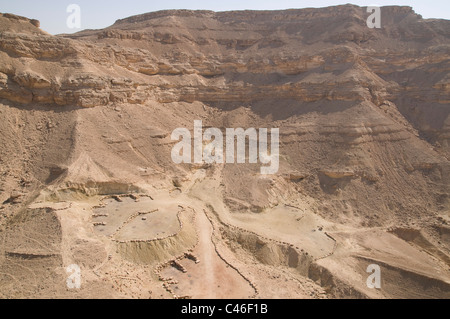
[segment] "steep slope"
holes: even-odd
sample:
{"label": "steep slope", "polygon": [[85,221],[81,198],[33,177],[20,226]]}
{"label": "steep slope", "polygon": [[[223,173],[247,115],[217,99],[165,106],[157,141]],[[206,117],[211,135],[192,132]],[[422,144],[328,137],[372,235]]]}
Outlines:
{"label": "steep slope", "polygon": [[[450,22],[445,20],[424,20],[409,7],[382,7],[382,29],[368,29],[366,8],[347,5],[320,9],[219,12],[182,10],[154,12],[124,19],[103,30],[86,30],[73,35],[52,36],[40,30],[35,20],[4,14],[0,18],[0,144],[0,171],[2,243],[0,293],[4,296],[29,297],[39,291],[41,296],[154,297],[205,297],[201,275],[207,268],[226,277],[210,275],[207,282],[222,287],[213,297],[241,297],[250,296],[300,298],[318,297],[450,297],[449,249],[449,141],[450,135],[449,82]],[[171,159],[171,132],[178,127],[193,130],[194,120],[203,120],[203,127],[232,128],[280,128],[280,169],[276,175],[259,175],[260,164],[175,164]],[[82,290],[66,290],[65,267],[75,263],[81,266],[83,277]],[[366,267],[377,263],[382,269],[382,290],[371,290],[366,285]],[[56,216],[42,232],[56,232],[55,237],[44,241],[31,225],[44,212]],[[37,267],[40,278],[53,276],[54,280],[42,288],[26,273]],[[39,256],[35,264],[27,265],[29,256]],[[194,285],[188,286],[185,271],[191,276]],[[41,250],[51,245],[51,254]],[[237,288],[244,296],[231,294]],[[18,228],[23,236],[14,238]]]}

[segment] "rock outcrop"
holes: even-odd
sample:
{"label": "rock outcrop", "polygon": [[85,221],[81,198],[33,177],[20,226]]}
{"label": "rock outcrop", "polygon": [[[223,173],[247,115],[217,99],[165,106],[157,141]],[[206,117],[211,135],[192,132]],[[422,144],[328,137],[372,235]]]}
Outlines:
{"label": "rock outcrop", "polygon": [[[297,247],[304,244],[316,259],[312,279],[318,281],[336,277],[346,288],[341,291],[328,287],[331,298],[352,290],[352,296],[374,296],[359,286],[340,277],[336,269],[345,266],[360,276],[362,252],[371,252],[386,264],[392,265],[391,276],[410,263],[402,241],[388,232],[376,234],[376,238],[393,245],[392,251],[374,244],[373,229],[382,232],[393,225],[402,229],[421,228],[428,240],[419,243],[438,259],[448,255],[449,247],[444,230],[450,207],[449,193],[450,153],[450,22],[446,20],[424,19],[409,7],[382,7],[382,29],[368,29],[366,8],[346,5],[328,8],[274,11],[239,11],[225,12],[172,10],[149,13],[123,19],[102,30],[87,30],[69,35],[52,36],[41,30],[38,21],[9,14],[0,14],[0,201],[0,225],[11,223],[11,216],[36,200],[85,202],[78,211],[81,215],[93,196],[104,194],[120,195],[136,191],[167,192],[172,200],[189,197],[215,212],[212,222],[267,238]],[[256,164],[196,165],[175,165],[171,159],[171,132],[178,127],[192,128],[195,120],[202,120],[204,127],[231,128],[280,128],[280,171],[275,175],[261,176]],[[249,250],[237,240],[224,237],[217,226],[212,233],[225,244],[215,249],[229,258],[234,253],[243,255],[232,262],[252,264]],[[138,242],[116,244],[129,261],[149,262],[153,250]],[[303,216],[283,215],[294,220],[284,228],[299,226],[290,233],[277,227],[284,224],[270,216],[285,205],[303,212]],[[432,266],[441,271],[439,281],[449,273],[440,260]],[[254,216],[274,223],[256,230],[259,221]],[[417,261],[423,272],[431,272],[425,262]],[[254,278],[267,271],[252,268]],[[303,224],[319,222],[312,231]],[[410,296],[400,289],[391,295]],[[20,200],[11,199],[12,193],[21,193]],[[105,225],[95,220],[98,229]],[[395,255],[394,261],[382,258]],[[145,247],[147,256],[139,256]],[[282,267],[296,262],[279,263]],[[189,254],[188,261],[198,260]],[[426,292],[419,296],[436,296]],[[164,251],[164,259],[171,253]]]}

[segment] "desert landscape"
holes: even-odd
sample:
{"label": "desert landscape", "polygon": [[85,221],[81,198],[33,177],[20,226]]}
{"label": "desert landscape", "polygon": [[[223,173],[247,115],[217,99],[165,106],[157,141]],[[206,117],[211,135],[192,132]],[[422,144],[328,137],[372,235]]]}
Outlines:
{"label": "desert landscape", "polygon": [[[424,19],[410,7],[392,6],[382,7],[382,28],[368,28],[366,8],[351,4],[326,8],[271,11],[223,11],[161,10],[119,20],[107,28],[54,36],[40,29],[40,21],[7,13],[0,14],[0,298],[68,298],[221,299],[450,298],[450,20]],[[191,130],[199,119],[205,128],[279,128],[279,171],[275,174],[261,175],[259,163],[174,163],[170,154],[176,142],[170,136],[177,127]],[[379,265],[381,286],[375,289],[367,284],[369,265]],[[79,267],[79,284],[72,282],[71,264]]]}

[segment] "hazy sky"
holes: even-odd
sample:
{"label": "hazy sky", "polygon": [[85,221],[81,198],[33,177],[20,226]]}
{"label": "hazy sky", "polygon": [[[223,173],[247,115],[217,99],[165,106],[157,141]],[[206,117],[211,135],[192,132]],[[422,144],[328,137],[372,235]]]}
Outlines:
{"label": "hazy sky", "polygon": [[[77,32],[83,29],[94,29],[103,28],[111,25],[118,19],[138,14],[165,9],[204,9],[218,11],[251,9],[258,10],[268,10],[313,7],[322,7],[334,5],[345,4],[345,1],[319,0],[313,1],[291,0],[278,0],[274,1],[262,0],[228,0],[224,1],[204,0],[192,0],[188,1],[172,0],[155,1],[151,0],[76,0],[41,0],[37,1],[27,0],[0,0],[0,12],[12,13],[40,20],[42,29],[52,34]],[[354,0],[350,3],[362,6],[375,5],[408,5],[413,7],[415,11],[425,18],[439,18],[450,19],[450,0],[433,0],[387,1],[383,0],[363,1]],[[78,4],[81,9],[81,29],[69,29],[65,23],[69,14],[65,11],[70,4]]]}

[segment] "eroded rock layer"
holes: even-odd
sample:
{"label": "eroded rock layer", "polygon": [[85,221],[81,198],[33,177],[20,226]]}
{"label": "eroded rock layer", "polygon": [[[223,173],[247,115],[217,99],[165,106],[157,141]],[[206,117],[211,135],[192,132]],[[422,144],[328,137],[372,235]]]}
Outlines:
{"label": "eroded rock layer", "polygon": [[[0,262],[0,296],[187,298],[265,297],[269,298],[402,297],[450,297],[449,245],[450,99],[450,21],[423,19],[409,7],[382,7],[382,29],[368,29],[366,8],[347,5],[320,9],[220,12],[180,10],[155,12],[123,19],[105,29],[53,36],[39,29],[39,22],[9,14],[0,15],[0,202],[1,247]],[[193,130],[194,120],[202,120],[204,128],[280,128],[280,168],[275,175],[260,175],[260,164],[175,164],[171,158],[171,133],[176,127]],[[366,285],[367,265],[378,264],[382,271],[382,289],[371,289]],[[67,266],[79,264],[82,274],[81,289],[67,288]],[[48,280],[42,285],[37,277]]]}

